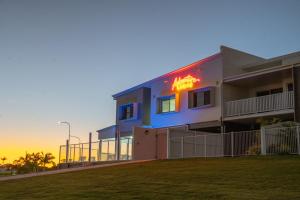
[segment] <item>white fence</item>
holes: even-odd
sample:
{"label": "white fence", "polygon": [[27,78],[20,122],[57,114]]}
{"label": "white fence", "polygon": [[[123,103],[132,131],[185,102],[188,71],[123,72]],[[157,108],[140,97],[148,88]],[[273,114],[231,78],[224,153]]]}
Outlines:
{"label": "white fence", "polygon": [[227,117],[245,115],[266,112],[275,111],[294,108],[294,93],[295,92],[291,91],[290,92],[286,92],[274,94],[263,96],[237,100],[233,101],[229,101],[225,103],[225,116]]}
{"label": "white fence", "polygon": [[[256,155],[264,154],[262,155],[279,154],[300,154],[300,146],[299,127],[285,127],[281,128],[277,128],[249,131],[233,132],[222,134],[197,134],[197,132],[178,130],[174,130],[170,129],[169,134],[169,144],[168,151],[169,158],[205,157],[241,156]],[[180,131],[182,136],[178,136]],[[175,138],[171,135],[176,135]]]}
{"label": "white fence", "polygon": [[299,145],[300,145],[299,126],[294,126],[296,127],[284,127],[268,129],[262,129],[261,136],[263,142],[261,148],[262,154],[266,155],[267,154],[299,154],[300,156],[300,150]]}

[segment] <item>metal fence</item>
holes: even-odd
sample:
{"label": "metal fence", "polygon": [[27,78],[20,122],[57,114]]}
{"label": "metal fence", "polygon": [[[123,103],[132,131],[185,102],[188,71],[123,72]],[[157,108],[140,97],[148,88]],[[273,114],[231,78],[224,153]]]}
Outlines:
{"label": "metal fence", "polygon": [[[113,140],[101,140],[96,142],[86,143],[70,144],[69,147],[68,154],[66,145],[60,145],[59,162],[62,163],[66,163],[83,162],[112,161],[118,159],[116,154],[117,148],[117,142],[114,138]],[[132,160],[132,138],[120,138],[120,156],[119,160]],[[67,159],[67,154],[68,156],[68,162]]]}
{"label": "metal fence", "polygon": [[261,133],[261,137],[264,142],[262,144],[262,154],[299,154],[300,156],[300,138],[299,133],[300,129],[299,125],[294,127],[284,127],[268,129],[263,129]]}
{"label": "metal fence", "polygon": [[[263,154],[263,155],[280,154],[300,154],[300,146],[299,127],[283,127],[281,128],[273,128],[249,131],[233,132],[221,134],[203,133],[197,134],[197,132],[181,130],[169,129],[169,144],[168,151],[169,158],[207,157],[213,157],[236,156],[258,155]],[[182,132],[181,136],[178,136],[178,132]],[[174,138],[173,135],[177,135]]]}

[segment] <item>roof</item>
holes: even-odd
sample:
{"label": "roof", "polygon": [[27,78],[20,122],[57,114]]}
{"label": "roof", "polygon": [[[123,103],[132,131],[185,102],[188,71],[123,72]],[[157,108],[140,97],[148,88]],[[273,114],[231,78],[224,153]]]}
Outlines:
{"label": "roof", "polygon": [[221,53],[217,53],[210,56],[192,63],[188,65],[179,68],[179,69],[171,71],[171,72],[165,74],[150,80],[135,86],[120,92],[113,95],[111,96],[115,99],[118,98],[118,97],[136,90],[145,87],[147,87],[147,85],[156,80],[158,80],[167,76],[183,71],[199,65],[213,60],[217,58],[221,55]]}

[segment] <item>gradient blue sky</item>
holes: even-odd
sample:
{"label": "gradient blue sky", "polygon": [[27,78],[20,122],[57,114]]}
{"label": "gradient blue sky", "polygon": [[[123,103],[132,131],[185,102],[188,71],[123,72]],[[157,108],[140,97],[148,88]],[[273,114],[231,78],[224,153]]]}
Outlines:
{"label": "gradient blue sky", "polygon": [[63,120],[71,121],[73,134],[86,140],[89,132],[114,124],[115,116],[115,107],[111,95],[122,90],[210,55],[219,52],[219,45],[225,45],[268,58],[300,50],[300,1],[295,0],[223,1],[189,1],[151,1],[141,0],[135,1],[51,0],[18,0],[0,0],[0,156],[6,155],[11,159],[26,151],[45,150],[58,152],[58,145],[65,142],[67,134],[67,127],[57,125],[56,121]]}

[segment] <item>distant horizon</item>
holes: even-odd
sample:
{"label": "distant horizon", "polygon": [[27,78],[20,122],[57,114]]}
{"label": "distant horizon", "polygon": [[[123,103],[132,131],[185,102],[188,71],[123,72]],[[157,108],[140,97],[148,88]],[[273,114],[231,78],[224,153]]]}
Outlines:
{"label": "distant horizon", "polygon": [[294,0],[283,1],[279,0],[270,0],[245,2],[232,0],[228,1],[201,1],[191,0],[187,2],[179,1],[143,1],[131,0],[119,2],[113,1],[54,0],[48,1],[29,0],[25,2],[13,0],[7,1],[0,1],[0,70],[0,157],[6,156],[11,162],[26,152],[51,152],[58,158],[59,145],[63,145],[67,139],[68,131],[65,125],[57,125],[57,121],[67,121],[71,123],[71,134],[80,137],[81,141],[87,141],[89,132],[93,132],[93,140],[97,140],[96,130],[115,124],[115,104],[112,95],[217,53],[221,45],[240,50],[264,58],[270,58],[300,51],[299,38],[300,1]]}

